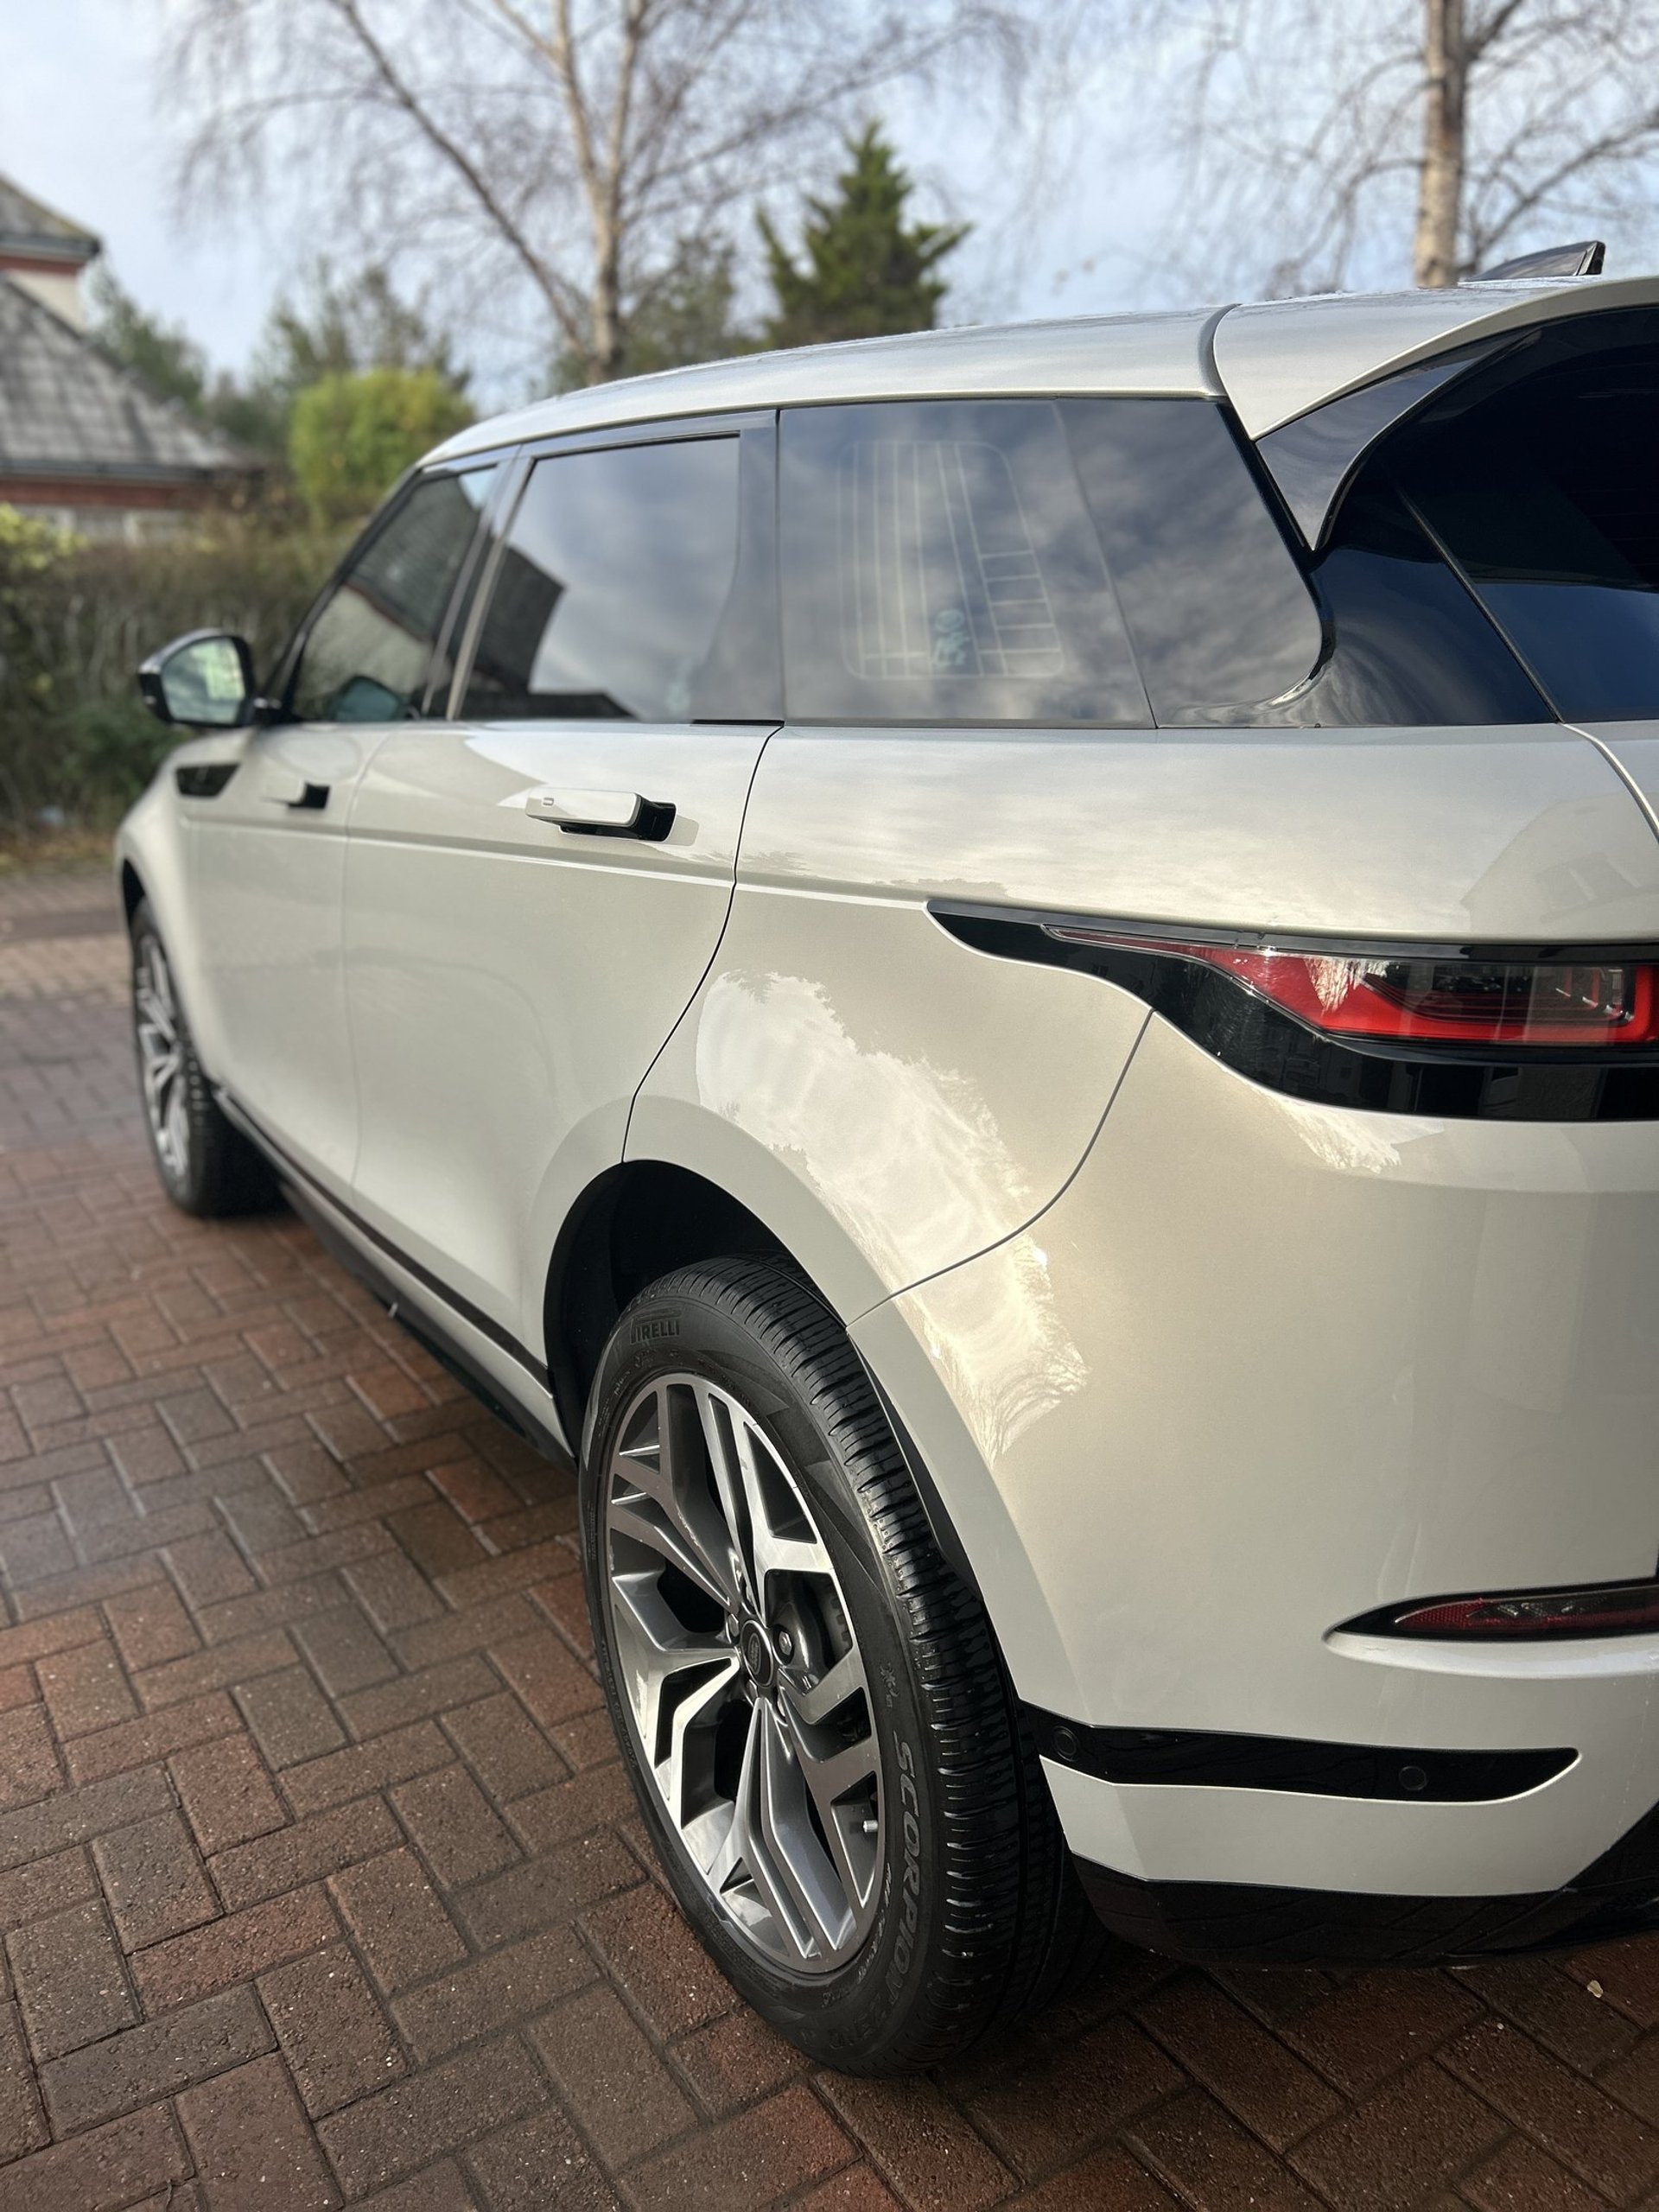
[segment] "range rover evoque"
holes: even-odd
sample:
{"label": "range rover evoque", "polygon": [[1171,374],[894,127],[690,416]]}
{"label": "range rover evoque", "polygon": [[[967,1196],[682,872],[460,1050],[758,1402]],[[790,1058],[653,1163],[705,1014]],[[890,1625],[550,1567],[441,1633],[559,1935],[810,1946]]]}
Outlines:
{"label": "range rover evoque", "polygon": [[923,335],[705,365],[572,395],[466,430],[408,475],[365,532],[262,688],[238,639],[196,632],[146,664],[144,693],[186,735],[118,833],[143,1090],[160,1177],[179,1205],[210,1216],[287,1196],[401,1317],[531,1438],[579,1461],[582,1541],[601,1675],[646,1825],[683,1912],[743,1995],[817,2058],[868,2071],[933,2062],[1053,1993],[1097,1926],[1198,1959],[1421,1961],[1575,1941],[1659,1916],[1659,279],[1571,278]]}

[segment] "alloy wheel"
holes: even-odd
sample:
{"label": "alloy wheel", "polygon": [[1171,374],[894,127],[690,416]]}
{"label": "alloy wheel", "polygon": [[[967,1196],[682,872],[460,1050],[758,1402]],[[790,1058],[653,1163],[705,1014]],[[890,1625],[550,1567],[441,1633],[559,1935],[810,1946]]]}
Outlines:
{"label": "alloy wheel", "polygon": [[847,1963],[875,1919],[883,1840],[880,1766],[866,1669],[838,1578],[801,1486],[753,1417],[729,1392],[688,1373],[660,1376],[636,1395],[620,1427],[605,1487],[606,1600],[614,1663],[658,1803],[729,1924],[772,1964],[804,1975],[821,1975]]}
{"label": "alloy wheel", "polygon": [[162,1168],[174,1182],[183,1183],[189,1166],[189,1097],[182,1030],[167,957],[156,937],[142,937],[136,953],[134,982],[135,1023],[143,1094],[155,1147]]}

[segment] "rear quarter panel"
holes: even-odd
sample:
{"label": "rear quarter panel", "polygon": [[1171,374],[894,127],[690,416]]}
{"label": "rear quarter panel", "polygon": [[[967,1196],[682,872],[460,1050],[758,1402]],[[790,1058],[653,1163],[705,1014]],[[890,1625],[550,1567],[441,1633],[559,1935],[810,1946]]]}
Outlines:
{"label": "rear quarter panel", "polygon": [[[1226,1188],[1229,1128],[1192,1119],[1216,1086],[1168,1090],[1133,1145],[1111,1145],[1112,1104],[1143,1037],[1160,1028],[1135,999],[1079,973],[987,958],[950,939],[927,912],[931,898],[1166,922],[1461,944],[1659,938],[1659,838],[1619,773],[1585,736],[1554,727],[1446,732],[1091,734],[785,729],[763,756],[744,828],[732,918],[709,973],[641,1090],[630,1128],[629,1155],[677,1159],[731,1190],[773,1228],[844,1316],[935,1473],[1023,1689],[1074,1713],[1090,1709],[1078,1681],[1097,1662],[1077,1622],[1096,1618],[1083,1586],[1116,1511],[1109,1495],[1069,1526],[1080,1554],[1061,1573],[1041,1499],[1051,1480],[1087,1496],[1099,1476],[1088,1428],[1062,1420],[1119,1357],[1135,1364],[1134,1270],[1160,1271],[1157,1187],[1196,1189],[1195,1162]],[[1050,1264],[1044,1217],[1090,1155],[1087,1237],[1066,1246],[1071,1281],[1098,1280],[1083,1347],[1031,1326]],[[1479,1141],[1497,1181],[1529,1188],[1540,1140]],[[1630,1531],[1617,1514],[1585,1551],[1588,1565],[1626,1559]],[[1642,1183],[1653,1140],[1644,1127],[1605,1142]],[[1203,1394],[1210,1384],[1176,1354],[1161,1374],[1169,1389]],[[1060,1460],[1008,1450],[1012,1436],[1060,1438]],[[1413,1125],[1414,1159],[1440,1129],[1455,1154],[1462,1124]],[[1193,1469],[1191,1500],[1168,1505],[1189,1530],[1205,1487]],[[1346,1285],[1300,1279],[1338,1313]],[[1217,1243],[1215,1295],[1225,1308],[1228,1261]],[[995,1249],[1007,1262],[990,1274],[963,1264]],[[1560,1200],[1541,1196],[1525,1218],[1548,1222]],[[1012,1269],[1021,1296],[990,1292]]]}

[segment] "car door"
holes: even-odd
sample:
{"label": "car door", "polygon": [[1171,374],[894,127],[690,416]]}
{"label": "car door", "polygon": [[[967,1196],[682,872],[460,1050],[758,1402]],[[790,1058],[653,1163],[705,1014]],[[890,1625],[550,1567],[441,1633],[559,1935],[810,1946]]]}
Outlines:
{"label": "car door", "polygon": [[528,454],[474,616],[452,721],[404,725],[389,735],[365,771],[353,808],[346,898],[346,975],[362,1118],[353,1206],[383,1243],[441,1282],[486,1337],[539,1347],[542,1285],[556,1230],[575,1192],[621,1157],[632,1095],[695,990],[726,924],[744,806],[757,760],[777,716],[779,686],[773,603],[773,426],[763,417],[609,435]]}
{"label": "car door", "polygon": [[277,719],[247,734],[238,770],[213,797],[184,801],[192,817],[192,869],[219,1078],[262,1129],[325,1183],[343,1192],[354,1165],[358,1113],[346,1007],[340,935],[346,819],[359,778],[391,728],[422,711],[445,613],[472,547],[493,472],[486,466],[416,478],[374,524],[317,605],[278,683]]}

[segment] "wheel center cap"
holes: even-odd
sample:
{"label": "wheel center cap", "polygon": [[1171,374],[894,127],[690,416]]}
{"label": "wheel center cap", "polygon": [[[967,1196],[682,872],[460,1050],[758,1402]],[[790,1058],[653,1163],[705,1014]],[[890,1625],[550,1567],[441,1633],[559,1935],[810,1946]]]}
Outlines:
{"label": "wheel center cap", "polygon": [[759,1622],[751,1620],[743,1624],[739,1641],[740,1655],[747,1675],[756,1686],[764,1688],[771,1683],[775,1669],[774,1657],[769,1640]]}

